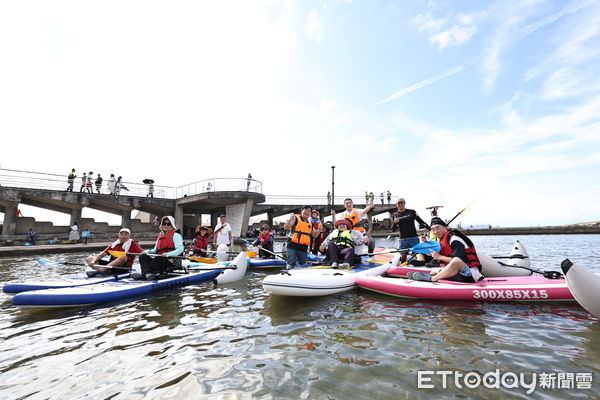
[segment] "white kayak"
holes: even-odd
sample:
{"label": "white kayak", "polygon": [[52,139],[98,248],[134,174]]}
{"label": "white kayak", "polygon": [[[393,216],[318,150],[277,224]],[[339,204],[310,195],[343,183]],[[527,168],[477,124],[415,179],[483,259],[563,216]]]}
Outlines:
{"label": "white kayak", "polygon": [[600,276],[572,263],[568,258],[561,263],[561,267],[565,276],[568,286],[578,303],[591,314],[600,319]]}
{"label": "white kayak", "polygon": [[356,287],[355,280],[361,276],[371,276],[383,274],[390,266],[398,265],[400,258],[399,254],[390,261],[385,263],[369,260],[355,266],[350,269],[334,269],[329,266],[321,265],[311,266],[309,265],[283,271],[279,274],[269,275],[263,281],[263,287],[270,295],[293,296],[323,296],[350,291]]}
{"label": "white kayak", "polygon": [[241,280],[244,276],[247,270],[247,256],[245,252],[241,252],[232,260],[230,265],[234,265],[237,267],[234,269],[228,269],[226,270],[216,278],[217,284],[225,284]]}

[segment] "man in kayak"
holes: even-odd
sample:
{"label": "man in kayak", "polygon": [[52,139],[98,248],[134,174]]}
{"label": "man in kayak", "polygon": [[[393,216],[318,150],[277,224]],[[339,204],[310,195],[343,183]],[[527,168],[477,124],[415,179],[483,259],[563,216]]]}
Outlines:
{"label": "man in kayak", "polygon": [[293,268],[297,265],[303,265],[307,263],[308,250],[314,237],[318,236],[319,231],[314,229],[310,219],[312,211],[312,207],[308,206],[303,206],[301,210],[300,214],[292,214],[288,220],[284,225],[284,229],[290,231],[289,238],[287,244],[287,269]]}
{"label": "man in kayak", "polygon": [[[86,258],[86,262],[90,268],[86,272],[90,277],[100,273],[104,275],[116,274],[129,272],[136,256],[132,255],[127,255],[116,257],[109,252],[113,251],[131,253],[141,253],[144,251],[137,242],[131,238],[131,231],[127,228],[122,228],[119,232],[118,239],[108,246],[96,256],[90,256]],[[110,256],[110,260],[103,260],[105,256]]]}
{"label": "man in kayak", "polygon": [[[174,217],[170,216],[164,216],[161,221],[160,230],[157,241],[153,249],[144,252],[139,258],[141,269],[141,273],[136,272],[131,274],[132,279],[139,279],[154,280],[164,275],[170,270],[179,268],[181,264],[181,260],[173,257],[181,256],[184,251],[183,239],[180,231],[176,229]],[[153,257],[149,256],[156,253],[159,256]]]}
{"label": "man in kayak", "polygon": [[324,254],[326,250],[329,259],[332,263],[332,268],[338,268],[338,265],[340,258],[344,260],[340,267],[343,268],[347,268],[354,264],[355,252],[355,247],[363,245],[364,237],[360,232],[352,229],[352,223],[349,219],[337,220],[334,225],[336,229],[324,240],[320,247],[320,251]]}
{"label": "man in kayak", "polygon": [[362,220],[364,215],[366,215],[374,206],[374,201],[372,196],[371,199],[367,207],[361,210],[355,208],[352,199],[348,198],[344,199],[344,204],[345,210],[337,216],[335,210],[330,211],[334,220],[338,220],[349,219],[353,226],[351,229],[358,231],[363,234],[364,240],[364,244],[370,244],[370,234],[367,234]]}
{"label": "man in kayak", "polygon": [[[429,225],[427,224],[420,218],[415,210],[405,208],[405,199],[400,197],[397,201],[397,210],[393,215],[393,223],[398,229],[400,238],[399,245],[399,249],[408,249],[413,247],[419,243],[419,238],[415,226],[415,222],[418,222],[420,228],[430,229]],[[408,250],[401,251],[401,263],[403,263],[407,260]]]}
{"label": "man in kayak", "polygon": [[484,278],[481,272],[481,265],[473,243],[466,235],[459,231],[449,228],[443,220],[438,217],[434,217],[431,221],[431,230],[440,241],[441,247],[440,252],[433,252],[430,254],[434,259],[439,260],[443,268],[433,270],[430,274],[415,272],[409,272],[406,276],[410,279],[424,281],[436,282],[442,279],[468,283],[474,283]]}

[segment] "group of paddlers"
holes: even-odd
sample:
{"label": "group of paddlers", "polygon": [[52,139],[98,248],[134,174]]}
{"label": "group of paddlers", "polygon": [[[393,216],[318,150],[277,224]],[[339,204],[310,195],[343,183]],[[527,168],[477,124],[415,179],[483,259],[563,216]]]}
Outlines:
{"label": "group of paddlers", "polygon": [[[333,268],[347,268],[360,261],[360,256],[368,254],[368,246],[371,242],[370,231],[365,229],[363,218],[374,206],[372,201],[363,209],[356,209],[351,198],[344,201],[344,211],[338,214],[332,209],[333,225],[331,232],[321,220],[318,212],[309,206],[302,207],[299,214],[292,214],[283,227],[290,232],[287,242],[287,269],[306,264],[309,252],[326,254],[325,263],[330,263]],[[409,250],[421,241],[436,240],[440,242],[441,250],[425,256],[419,255],[411,262],[439,266],[429,274],[416,273],[408,275],[411,279],[429,281],[448,279],[463,282],[474,282],[482,278],[481,267],[473,242],[460,231],[449,228],[445,221],[435,215],[428,225],[418,215],[415,210],[405,208],[405,199],[397,200],[397,210],[393,215],[394,224],[398,227],[400,234],[399,250],[402,262],[406,262]],[[88,257],[86,261],[90,267],[90,274],[98,273],[109,274],[131,270],[135,257],[139,256],[141,270],[131,274],[136,279],[155,279],[178,267],[185,249],[182,235],[176,228],[173,216],[166,216],[161,219],[159,235],[153,249],[145,251],[132,239],[130,229],[122,228],[118,239],[97,255]],[[214,230],[204,226],[199,226],[190,247],[190,255],[208,256],[210,241],[216,247],[224,245],[230,247],[232,243],[232,231],[225,215],[221,215]],[[271,258],[276,256],[273,250],[274,237],[268,225],[263,225],[260,234],[253,244],[257,246],[260,258]],[[425,232],[419,238],[415,225],[416,221]],[[102,260],[106,256],[111,256],[108,261]]]}

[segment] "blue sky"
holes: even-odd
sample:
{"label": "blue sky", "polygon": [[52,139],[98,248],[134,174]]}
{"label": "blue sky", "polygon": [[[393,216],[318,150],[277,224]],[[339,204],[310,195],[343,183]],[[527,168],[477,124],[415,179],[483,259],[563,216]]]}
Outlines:
{"label": "blue sky", "polygon": [[479,200],[461,217],[461,223],[512,226],[559,224],[600,220],[600,121],[600,3],[591,1],[394,1],[138,2],[75,2],[3,3],[0,7],[0,53],[4,61],[0,66],[0,128],[14,152],[2,151],[1,167],[65,173],[72,167],[123,175],[126,180],[139,180],[150,175],[163,184],[178,185],[210,177],[245,176],[249,171],[264,184],[265,194],[316,195],[326,193],[330,186],[330,165],[336,165],[336,193],[356,195],[390,190],[424,215],[426,205],[445,204],[448,218],[481,193]]}

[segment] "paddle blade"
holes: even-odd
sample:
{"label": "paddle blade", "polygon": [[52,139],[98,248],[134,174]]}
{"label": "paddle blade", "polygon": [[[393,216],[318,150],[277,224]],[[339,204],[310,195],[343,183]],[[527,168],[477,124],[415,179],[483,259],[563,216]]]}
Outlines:
{"label": "paddle blade", "polygon": [[248,258],[253,258],[257,256],[259,254],[255,251],[246,251],[246,254]]}
{"label": "paddle blade", "polygon": [[48,265],[53,264],[53,262],[42,258],[40,258],[39,260],[38,258],[38,263],[42,265]]}
{"label": "paddle blade", "polygon": [[126,252],[123,251],[109,250],[108,249],[108,253],[112,256],[117,258],[121,257],[126,256]]}
{"label": "paddle blade", "polygon": [[429,254],[434,251],[438,253],[441,249],[441,246],[439,242],[435,241],[425,241],[427,242],[422,242],[413,247],[412,250],[415,253],[425,254]]}
{"label": "paddle blade", "polygon": [[213,258],[209,258],[192,256],[187,258],[190,260],[195,261],[207,264],[216,264],[217,262],[217,260]]}

